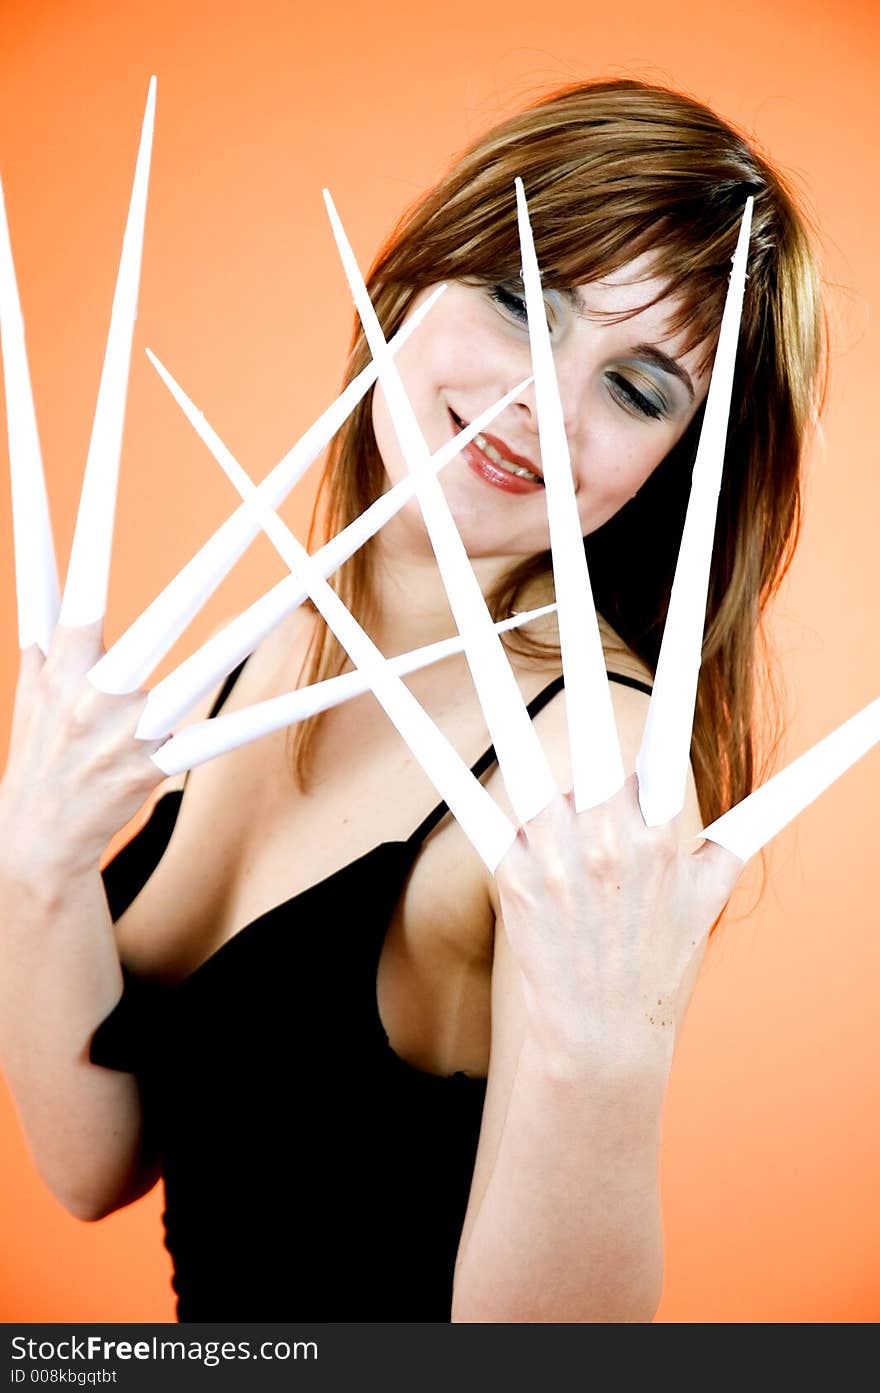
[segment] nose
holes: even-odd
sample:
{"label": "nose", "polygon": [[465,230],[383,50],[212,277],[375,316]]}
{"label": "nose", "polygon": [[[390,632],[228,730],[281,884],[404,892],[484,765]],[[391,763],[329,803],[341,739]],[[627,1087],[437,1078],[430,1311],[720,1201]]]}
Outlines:
{"label": "nose", "polygon": [[[573,354],[557,349],[553,355],[553,363],[566,436],[570,444],[576,440],[583,427],[585,413],[587,385],[583,362],[578,363]],[[537,438],[538,432],[538,415],[535,384],[533,380],[517,397],[512,407],[519,425]]]}

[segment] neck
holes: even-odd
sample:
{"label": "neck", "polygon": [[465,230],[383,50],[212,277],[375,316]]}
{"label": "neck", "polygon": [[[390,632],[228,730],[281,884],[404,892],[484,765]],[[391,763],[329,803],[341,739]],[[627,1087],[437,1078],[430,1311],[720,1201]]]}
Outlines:
{"label": "neck", "polygon": [[[373,593],[375,597],[375,617],[371,626],[371,636],[386,656],[393,656],[451,636],[456,633],[456,626],[436,560],[426,535],[422,545],[409,545],[400,537],[379,535],[373,554]],[[512,558],[484,557],[471,560],[482,594],[487,595],[512,563]]]}

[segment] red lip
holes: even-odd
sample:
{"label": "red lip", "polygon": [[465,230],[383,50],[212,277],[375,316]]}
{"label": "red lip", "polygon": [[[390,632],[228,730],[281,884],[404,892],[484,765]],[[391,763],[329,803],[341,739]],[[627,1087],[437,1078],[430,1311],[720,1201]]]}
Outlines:
{"label": "red lip", "polygon": [[[532,493],[543,489],[544,483],[511,473],[496,463],[477,446],[475,441],[471,441],[462,451],[462,456],[472,471],[485,482],[503,491],[516,494]],[[487,432],[483,432],[483,437],[509,462],[537,474],[541,473],[532,461],[511,451],[502,441]],[[453,422],[457,430],[462,429],[454,417]]]}

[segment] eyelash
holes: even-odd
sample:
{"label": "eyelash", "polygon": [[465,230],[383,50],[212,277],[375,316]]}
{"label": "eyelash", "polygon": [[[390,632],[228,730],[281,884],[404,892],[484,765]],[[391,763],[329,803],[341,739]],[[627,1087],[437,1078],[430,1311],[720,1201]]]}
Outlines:
{"label": "eyelash", "polygon": [[614,396],[625,396],[627,405],[649,419],[660,419],[665,413],[659,405],[643,395],[629,380],[617,373],[608,373],[609,381],[615,384]]}
{"label": "eyelash", "polygon": [[496,284],[489,288],[490,297],[518,319],[527,320],[527,313],[524,298],[509,290],[504,284]]}
{"label": "eyelash", "polygon": [[[609,373],[609,381],[615,384],[612,394],[624,407],[649,419],[659,419],[665,415],[663,408],[643,395],[628,379],[617,373]],[[496,284],[489,288],[490,298],[516,318],[524,322],[528,319],[524,299],[503,284]]]}

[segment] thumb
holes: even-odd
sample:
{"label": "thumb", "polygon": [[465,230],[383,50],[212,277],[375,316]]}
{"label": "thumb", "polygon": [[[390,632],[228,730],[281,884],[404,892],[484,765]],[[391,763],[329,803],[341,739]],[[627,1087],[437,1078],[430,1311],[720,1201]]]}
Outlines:
{"label": "thumb", "polygon": [[[723,846],[705,837],[692,853],[692,862],[702,878],[715,883],[724,894],[725,903],[732,893],[744,869],[746,862]],[[701,841],[698,837],[693,841]]]}

